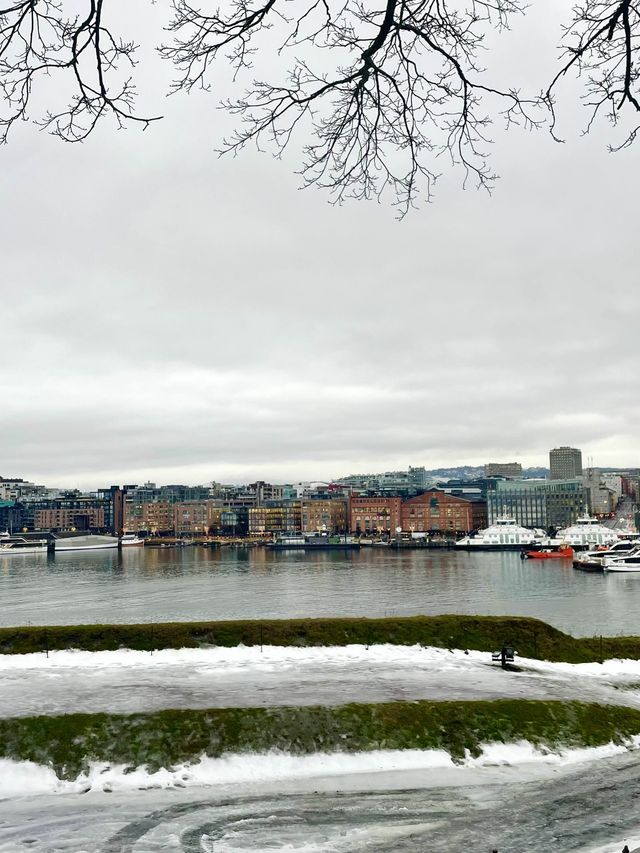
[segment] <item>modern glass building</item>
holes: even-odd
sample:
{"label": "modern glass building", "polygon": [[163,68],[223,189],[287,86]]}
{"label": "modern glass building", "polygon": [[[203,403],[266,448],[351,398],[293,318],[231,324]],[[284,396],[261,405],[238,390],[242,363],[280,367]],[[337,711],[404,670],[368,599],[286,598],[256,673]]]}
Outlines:
{"label": "modern glass building", "polygon": [[491,482],[487,492],[488,517],[490,525],[500,516],[514,517],[518,523],[526,527],[559,528],[572,524],[587,509],[587,492],[581,479],[576,477],[562,480],[499,480]]}

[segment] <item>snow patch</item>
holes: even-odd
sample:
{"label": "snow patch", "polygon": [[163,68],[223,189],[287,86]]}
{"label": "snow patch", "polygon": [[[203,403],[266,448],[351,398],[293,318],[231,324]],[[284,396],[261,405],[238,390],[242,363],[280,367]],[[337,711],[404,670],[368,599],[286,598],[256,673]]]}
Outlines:
{"label": "snow patch", "polygon": [[316,663],[343,666],[355,660],[373,659],[381,663],[407,662],[414,659],[422,664],[429,662],[456,667],[468,664],[470,660],[487,661],[487,652],[453,650],[431,647],[384,644],[374,645],[353,644],[344,646],[311,647],[253,646],[185,648],[155,650],[151,652],[128,649],[109,651],[62,650],[49,652],[48,658],[44,653],[0,655],[0,671],[43,669],[113,668],[142,666],[146,668],[189,665],[216,666],[227,670],[236,668],[243,669],[248,665],[263,669],[278,669]]}
{"label": "snow patch", "polygon": [[90,791],[129,791],[141,789],[249,784],[342,775],[386,773],[396,771],[432,771],[440,769],[463,771],[468,768],[488,768],[498,766],[520,766],[529,764],[570,765],[610,757],[623,752],[640,748],[640,735],[621,745],[612,743],[596,748],[548,750],[539,748],[527,742],[485,744],[479,757],[468,756],[460,763],[454,763],[447,752],[440,750],[379,750],[354,754],[336,752],[299,756],[273,751],[265,753],[231,754],[218,758],[203,756],[195,763],[178,765],[151,772],[144,766],[133,769],[106,763],[92,763],[89,770],[72,781],[59,779],[52,769],[29,762],[0,759],[0,797],[14,797],[28,794],[83,793]]}

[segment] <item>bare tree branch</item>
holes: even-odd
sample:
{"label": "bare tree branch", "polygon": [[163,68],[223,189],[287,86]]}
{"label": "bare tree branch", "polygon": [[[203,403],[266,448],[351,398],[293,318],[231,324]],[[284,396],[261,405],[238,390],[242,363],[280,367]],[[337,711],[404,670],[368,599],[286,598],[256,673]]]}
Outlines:
{"label": "bare tree branch", "polygon": [[34,84],[38,79],[53,75],[68,78],[71,87],[69,101],[60,111],[50,111],[36,122],[65,141],[81,141],[88,136],[102,117],[112,115],[120,128],[132,120],[145,126],[160,117],[144,118],[133,114],[134,88],[131,78],[122,80],[116,74],[121,63],[134,67],[135,45],[116,38],[104,21],[104,0],[87,0],[85,15],[69,17],[65,13],[62,0],[19,0],[0,9],[0,141],[6,142],[11,128],[16,121],[28,119],[28,111]]}
{"label": "bare tree branch", "polygon": [[[565,29],[563,40],[565,45],[561,67],[546,90],[545,98],[552,115],[551,132],[555,139],[562,141],[556,134],[556,116],[554,96],[560,81],[569,71],[575,69],[585,80],[585,101],[590,110],[587,133],[599,114],[604,110],[610,122],[616,127],[620,120],[620,114],[625,105],[635,112],[640,112],[640,97],[638,93],[638,40],[640,36],[640,12],[638,6],[628,0],[584,0],[583,4],[574,6],[572,23]],[[639,127],[627,133],[621,144],[609,146],[612,151],[627,147],[635,141]]]}
{"label": "bare tree branch", "polygon": [[486,161],[490,117],[482,102],[493,99],[503,104],[498,110],[506,121],[533,128],[543,121],[538,98],[524,98],[515,90],[504,91],[481,84],[477,58],[488,27],[506,28],[512,15],[523,11],[519,0],[475,0],[469,8],[448,5],[446,0],[387,0],[381,9],[370,8],[363,0],[340,2],[306,0],[289,19],[287,0],[272,0],[250,11],[246,0],[232,0],[227,16],[205,14],[183,0],[176,0],[174,18],[169,28],[176,40],[161,52],[182,70],[174,90],[189,90],[195,85],[205,86],[208,67],[222,49],[237,73],[249,68],[257,37],[276,23],[287,33],[278,48],[280,54],[291,47],[329,48],[337,58],[332,72],[327,70],[326,55],[318,71],[312,67],[312,50],[293,58],[284,83],[256,80],[243,97],[223,105],[241,120],[235,134],[223,144],[222,152],[236,152],[250,142],[270,144],[280,156],[299,127],[313,140],[304,146],[303,181],[331,189],[337,202],[347,197],[368,198],[392,190],[402,216],[423,192],[428,198],[436,176],[437,157],[445,154],[480,186],[490,189],[496,179]]}
{"label": "bare tree branch", "polygon": [[[250,78],[243,96],[222,104],[238,121],[235,131],[222,145],[221,152],[237,152],[250,143],[271,148],[280,157],[296,136],[303,146],[302,184],[328,188],[334,201],[392,195],[401,217],[422,197],[429,198],[441,163],[462,171],[463,179],[490,190],[496,178],[487,161],[491,123],[497,119],[531,129],[548,121],[556,141],[556,93],[565,76],[574,72],[585,81],[585,101],[590,111],[586,132],[603,111],[615,126],[622,116],[640,112],[638,57],[640,33],[640,7],[631,0],[580,0],[564,33],[561,66],[548,87],[538,96],[524,96],[517,88],[493,85],[479,62],[488,33],[508,29],[513,18],[525,11],[524,0],[378,0],[302,0],[227,0],[217,8],[212,0],[202,0],[205,10],[194,4],[200,0],[170,0],[174,15],[167,27],[171,41],[158,50],[177,70],[171,93],[210,88],[214,62],[230,63],[235,77]],[[27,118],[35,83],[45,77],[65,79],[69,94],[59,110],[52,109],[35,122],[66,141],[83,141],[103,118],[110,116],[120,128],[134,121],[145,128],[159,117],[141,117],[134,112],[136,45],[117,36],[106,20],[107,0],[0,0],[0,140],[5,142],[13,124]],[[640,130],[638,122],[611,151],[633,144]],[[270,71],[250,82],[257,53]],[[66,12],[72,4],[81,14]]]}

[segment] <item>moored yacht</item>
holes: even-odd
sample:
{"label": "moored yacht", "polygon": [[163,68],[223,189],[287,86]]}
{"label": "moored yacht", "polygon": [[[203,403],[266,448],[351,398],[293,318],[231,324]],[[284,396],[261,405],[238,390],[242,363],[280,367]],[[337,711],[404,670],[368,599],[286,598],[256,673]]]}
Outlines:
{"label": "moored yacht", "polygon": [[18,535],[12,535],[7,532],[0,534],[0,555],[11,554],[47,554],[48,539],[31,539]]}
{"label": "moored yacht", "polygon": [[605,559],[603,566],[604,572],[611,572],[626,573],[631,572],[640,573],[640,547],[636,547],[635,549],[625,556]]}
{"label": "moored yacht", "polygon": [[573,559],[573,567],[588,571],[602,571],[605,559],[622,557],[623,558],[638,548],[638,541],[623,540],[617,542],[609,547],[600,548],[599,550],[590,550],[582,552]]}
{"label": "moored yacht", "polygon": [[545,536],[544,531],[537,529],[530,529],[519,525],[515,518],[507,516],[498,517],[492,525],[474,535],[467,536],[455,542],[457,548],[472,550],[520,550],[533,547],[541,544]]}
{"label": "moored yacht", "polygon": [[356,549],[360,548],[360,543],[351,538],[344,535],[336,535],[332,536],[326,535],[285,534],[277,537],[273,541],[266,544],[266,548],[277,550],[287,550],[291,549],[314,550],[318,549],[331,550]]}
{"label": "moored yacht", "polygon": [[129,533],[127,534],[123,534],[120,538],[119,543],[121,547],[144,546],[144,539],[140,538],[134,533]]}
{"label": "moored yacht", "polygon": [[558,531],[555,538],[556,542],[564,543],[576,549],[583,549],[600,545],[609,546],[619,541],[619,537],[614,530],[603,525],[598,519],[587,515],[577,519],[576,523],[564,529]]}

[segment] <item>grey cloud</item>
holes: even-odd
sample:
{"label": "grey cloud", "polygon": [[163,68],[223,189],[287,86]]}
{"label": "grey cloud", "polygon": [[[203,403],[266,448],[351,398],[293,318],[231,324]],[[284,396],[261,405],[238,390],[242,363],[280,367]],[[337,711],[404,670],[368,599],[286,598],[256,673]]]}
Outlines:
{"label": "grey cloud", "polygon": [[[361,469],[376,470],[409,464],[474,463],[506,457],[541,465],[550,445],[578,443],[601,464],[638,463],[636,376],[640,367],[636,242],[637,151],[608,156],[604,128],[581,140],[579,111],[566,105],[563,131],[572,138],[561,147],[543,133],[494,131],[493,161],[503,177],[492,197],[460,189],[458,178],[446,173],[436,188],[436,201],[397,224],[388,207],[362,203],[333,208],[320,191],[299,192],[293,153],[281,163],[252,150],[235,159],[217,159],[212,150],[228,122],[208,97],[154,102],[168,117],[144,134],[100,132],[81,147],[65,146],[26,127],[0,154],[0,234],[3,358],[0,371],[2,449],[0,471],[58,483],[90,485],[144,477],[177,480],[327,477]],[[546,8],[500,40],[495,65],[538,83],[531,32],[537,33],[552,66],[554,34],[543,25]],[[156,98],[155,66],[143,76],[144,91]]]}

